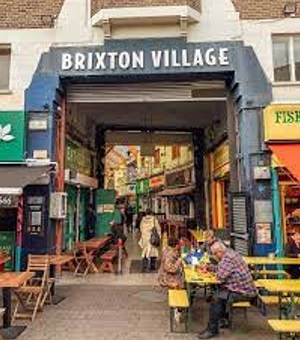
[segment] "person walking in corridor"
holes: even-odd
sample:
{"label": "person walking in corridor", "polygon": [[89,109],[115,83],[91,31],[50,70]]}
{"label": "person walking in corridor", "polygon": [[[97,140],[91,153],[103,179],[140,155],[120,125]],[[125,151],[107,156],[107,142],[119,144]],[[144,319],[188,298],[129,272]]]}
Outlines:
{"label": "person walking in corridor", "polygon": [[147,209],[146,214],[143,218],[140,226],[141,236],[139,244],[142,249],[143,267],[143,271],[147,271],[148,269],[152,270],[156,270],[156,262],[159,255],[159,245],[157,246],[153,245],[151,241],[153,233],[157,233],[160,239],[161,237],[161,230],[160,225],[157,219],[153,214],[152,209]]}

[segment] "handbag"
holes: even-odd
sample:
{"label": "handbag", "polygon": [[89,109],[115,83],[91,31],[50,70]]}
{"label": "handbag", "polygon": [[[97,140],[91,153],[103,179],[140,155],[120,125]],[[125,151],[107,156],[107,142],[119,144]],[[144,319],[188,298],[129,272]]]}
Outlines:
{"label": "handbag", "polygon": [[161,242],[160,241],[160,237],[156,228],[157,227],[153,227],[151,231],[150,244],[155,247],[159,247]]}

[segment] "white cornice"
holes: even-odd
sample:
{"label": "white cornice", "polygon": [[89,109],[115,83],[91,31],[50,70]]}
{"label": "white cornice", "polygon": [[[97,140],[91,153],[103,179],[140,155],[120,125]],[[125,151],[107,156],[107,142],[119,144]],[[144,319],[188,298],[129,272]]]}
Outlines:
{"label": "white cornice", "polygon": [[186,35],[189,23],[190,24],[199,22],[201,16],[200,12],[188,6],[151,6],[147,7],[127,7],[106,9],[102,9],[91,18],[92,26],[97,27],[102,27],[106,38],[111,38],[111,27],[114,25],[124,26],[128,25],[129,26],[161,24],[170,24],[179,25],[180,29],[182,35]]}

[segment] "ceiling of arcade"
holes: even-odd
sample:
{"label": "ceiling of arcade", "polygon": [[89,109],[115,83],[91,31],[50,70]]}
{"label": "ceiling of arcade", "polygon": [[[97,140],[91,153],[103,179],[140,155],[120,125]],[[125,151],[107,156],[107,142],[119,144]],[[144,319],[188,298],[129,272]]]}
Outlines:
{"label": "ceiling of arcade", "polygon": [[226,101],[205,101],[203,102],[191,102],[141,103],[77,103],[69,104],[71,108],[85,115],[100,125],[119,128],[135,128],[155,130],[156,129],[162,129],[183,130],[199,128],[204,128],[219,121],[226,116]]}

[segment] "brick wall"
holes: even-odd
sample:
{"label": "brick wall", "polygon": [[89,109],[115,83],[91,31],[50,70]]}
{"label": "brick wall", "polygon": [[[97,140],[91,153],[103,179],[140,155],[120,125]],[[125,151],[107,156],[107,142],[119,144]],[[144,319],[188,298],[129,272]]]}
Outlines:
{"label": "brick wall", "polygon": [[[241,19],[248,19],[253,20],[279,18],[284,18],[284,6],[289,0],[231,0],[240,14]],[[297,10],[296,17],[300,17],[300,1],[296,1],[297,6]]]}
{"label": "brick wall", "polygon": [[169,6],[188,5],[200,11],[201,9],[201,0],[91,0],[92,14],[93,15],[102,9],[110,8],[125,7],[136,7],[157,6]]}
{"label": "brick wall", "polygon": [[0,29],[19,28],[48,28],[53,27],[54,23],[51,19],[51,16],[55,17],[59,14],[64,1],[65,0],[0,0]]}

